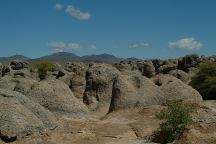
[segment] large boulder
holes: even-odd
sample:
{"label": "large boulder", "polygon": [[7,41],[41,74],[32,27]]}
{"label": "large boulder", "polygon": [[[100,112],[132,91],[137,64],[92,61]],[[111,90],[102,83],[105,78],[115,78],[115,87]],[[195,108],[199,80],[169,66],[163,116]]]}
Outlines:
{"label": "large boulder", "polygon": [[66,63],[66,64],[64,68],[66,71],[70,72],[74,72],[76,74],[82,76],[80,75],[85,75],[86,65],[84,63],[80,62],[70,62]]}
{"label": "large boulder", "polygon": [[112,99],[109,110],[110,112],[119,109],[131,108],[142,107],[152,105],[157,105],[164,104],[165,102],[165,98],[163,92],[159,89],[157,85],[156,85],[149,79],[143,76],[136,72],[132,72],[134,73],[129,73],[126,75],[117,76],[113,83],[112,92]]}
{"label": "large boulder", "polygon": [[165,64],[167,65],[163,65],[159,67],[157,71],[160,73],[167,74],[171,71],[174,70],[178,69],[177,68],[177,64]]}
{"label": "large boulder", "polygon": [[88,113],[88,108],[79,100],[74,96],[72,92],[67,85],[63,82],[59,80],[47,80],[45,81],[41,81],[34,84],[31,87],[26,93],[27,96],[31,99],[37,102],[51,111],[58,115],[63,115],[71,117],[79,117],[83,116]]}
{"label": "large boulder", "polygon": [[15,70],[19,70],[24,68],[28,68],[29,67],[29,63],[26,61],[18,60],[14,60],[10,62],[10,65],[11,69]]}
{"label": "large boulder", "polygon": [[191,101],[198,102],[202,101],[202,97],[199,93],[199,92],[194,89],[190,86],[184,83],[180,80],[170,75],[164,75],[161,74],[157,75],[152,79],[155,84],[158,85],[160,90],[163,91],[166,98],[166,100],[178,100]]}
{"label": "large boulder", "polygon": [[145,76],[149,78],[155,75],[155,68],[152,62],[150,61],[146,62],[142,62],[137,64],[139,71],[143,74],[141,75]]}
{"label": "large boulder", "polygon": [[179,79],[185,83],[188,83],[190,80],[190,75],[187,73],[181,70],[175,69],[177,70],[172,70],[168,73],[171,75]]}
{"label": "large boulder", "polygon": [[97,109],[100,105],[106,104],[110,104],[112,93],[112,87],[113,79],[115,76],[120,74],[120,72],[114,67],[110,65],[106,64],[93,64],[86,72],[86,86],[83,99],[85,103],[86,104],[87,104],[90,109],[93,110]]}
{"label": "large boulder", "polygon": [[28,135],[34,132],[41,132],[48,129],[54,129],[56,126],[56,122],[54,116],[47,110],[37,103],[34,102],[29,99],[25,96],[17,92],[9,91],[11,90],[0,89],[0,137],[3,141],[8,142],[15,140],[17,136],[21,136]]}

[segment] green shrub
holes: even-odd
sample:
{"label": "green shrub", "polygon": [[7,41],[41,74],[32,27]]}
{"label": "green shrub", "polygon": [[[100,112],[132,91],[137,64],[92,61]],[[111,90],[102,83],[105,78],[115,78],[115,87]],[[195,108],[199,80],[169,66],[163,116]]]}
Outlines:
{"label": "green shrub", "polygon": [[38,72],[40,80],[41,80],[45,79],[47,75],[47,71],[54,71],[55,67],[55,65],[53,63],[49,62],[39,62],[35,64],[34,63],[34,67],[38,69]]}
{"label": "green shrub", "polygon": [[170,101],[172,102],[168,102],[167,107],[162,110],[161,111],[157,116],[159,119],[164,120],[164,122],[160,124],[159,130],[156,134],[154,140],[155,142],[159,142],[163,144],[172,142],[175,140],[179,139],[183,133],[186,127],[192,122],[192,118],[191,113],[194,111],[195,107],[193,104],[184,103],[180,101]]}
{"label": "green shrub", "polygon": [[193,77],[192,76],[191,86],[199,91],[203,98],[204,99],[216,99],[216,62],[207,62],[203,64],[202,64],[199,66],[197,74]]}

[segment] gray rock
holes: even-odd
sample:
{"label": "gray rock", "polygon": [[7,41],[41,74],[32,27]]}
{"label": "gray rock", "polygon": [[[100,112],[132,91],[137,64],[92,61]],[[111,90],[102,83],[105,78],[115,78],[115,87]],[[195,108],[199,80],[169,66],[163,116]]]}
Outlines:
{"label": "gray rock", "polygon": [[166,100],[179,100],[199,102],[202,101],[202,97],[199,93],[199,92],[194,89],[190,86],[184,83],[180,80],[170,75],[165,75],[159,74],[161,75],[157,75],[152,79],[156,85],[159,85],[160,90],[163,91],[166,98]]}
{"label": "gray rock", "polygon": [[175,69],[177,70],[172,70],[168,73],[171,75],[179,79],[185,83],[188,83],[190,80],[190,75],[187,73],[181,70]]}
{"label": "gray rock", "polygon": [[120,74],[120,73],[117,69],[110,65],[106,64],[95,64],[89,68],[86,73],[86,86],[83,99],[85,104],[87,104],[89,108],[93,110],[97,109],[101,105],[106,104],[110,104],[112,92],[112,87],[113,79],[115,76]]}
{"label": "gray rock", "polygon": [[0,89],[0,130],[1,134],[0,137],[5,141],[16,140],[14,139],[18,136],[22,136],[31,134],[34,132],[40,132],[49,129],[53,129],[57,126],[56,123],[55,119],[51,113],[40,105],[30,100],[25,96],[17,92],[9,91],[11,90]]}
{"label": "gray rock", "polygon": [[119,109],[142,107],[152,105],[157,105],[164,104],[165,102],[165,98],[163,92],[149,79],[140,75],[137,73],[130,73],[132,74],[122,75],[116,78],[113,83],[112,94],[112,99],[109,110],[110,112]]}
{"label": "gray rock", "polygon": [[83,116],[88,113],[88,108],[79,100],[75,97],[74,96],[72,92],[67,85],[63,82],[59,80],[48,80],[44,81],[41,81],[34,84],[31,87],[26,94],[29,98],[37,102],[51,111],[58,115],[63,115],[71,117],[79,117]]}
{"label": "gray rock", "polygon": [[139,63],[137,64],[139,71],[143,74],[141,75],[145,76],[149,78],[155,75],[155,68],[152,62],[148,61],[150,62],[145,62]]}

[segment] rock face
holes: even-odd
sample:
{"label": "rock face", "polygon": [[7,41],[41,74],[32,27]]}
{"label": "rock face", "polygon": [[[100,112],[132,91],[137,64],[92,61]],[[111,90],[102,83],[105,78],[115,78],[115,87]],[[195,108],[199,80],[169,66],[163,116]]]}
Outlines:
{"label": "rock face", "polygon": [[111,100],[112,90],[112,88],[113,78],[117,75],[121,73],[115,68],[110,65],[106,64],[95,64],[89,68],[86,73],[86,88],[84,94],[84,98],[83,96],[84,103],[88,105],[90,109],[94,110],[98,108],[101,105],[105,104],[109,104]]}
{"label": "rock face", "polygon": [[130,73],[132,74],[122,75],[116,78],[113,83],[112,94],[112,99],[109,110],[110,112],[119,109],[129,108],[142,107],[150,105],[164,104],[165,102],[165,98],[163,93],[152,81],[147,78],[142,76],[137,73]]}
{"label": "rock face", "polygon": [[31,87],[26,94],[29,98],[37,102],[51,111],[58,115],[64,115],[72,117],[79,117],[83,116],[88,113],[88,108],[80,101],[75,97],[74,96],[72,92],[66,84],[59,80],[46,80],[48,81],[44,81],[38,82],[31,86]]}
{"label": "rock face", "polygon": [[16,139],[17,136],[22,136],[30,134],[34,132],[38,132],[43,131],[47,129],[53,129],[57,126],[56,125],[55,119],[51,113],[40,105],[30,100],[25,96],[17,92],[9,91],[11,90],[0,89],[0,136],[3,141],[9,142]]}
{"label": "rock face", "polygon": [[199,92],[194,89],[190,86],[184,83],[180,80],[170,75],[158,75],[154,77],[153,80],[156,85],[160,86],[161,91],[163,91],[166,98],[166,100],[177,100],[194,101],[202,101],[202,97],[199,93]]}

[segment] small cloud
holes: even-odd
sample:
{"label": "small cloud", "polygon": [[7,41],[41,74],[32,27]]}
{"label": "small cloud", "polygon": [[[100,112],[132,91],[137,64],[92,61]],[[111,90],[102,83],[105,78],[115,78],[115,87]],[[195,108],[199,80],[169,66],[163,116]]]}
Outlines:
{"label": "small cloud", "polygon": [[87,20],[91,18],[91,14],[88,12],[84,12],[80,10],[80,9],[75,7],[71,5],[68,5],[65,10],[66,13],[75,18],[81,20]]}
{"label": "small cloud", "polygon": [[98,48],[94,45],[90,45],[88,49],[88,50],[93,51],[94,51]]}
{"label": "small cloud", "polygon": [[57,3],[58,4],[55,4],[54,8],[58,10],[61,10],[65,7],[61,4]]}
{"label": "small cloud", "polygon": [[76,50],[80,50],[81,49],[81,45],[76,43],[72,43],[58,42],[53,41],[53,42],[48,43],[48,47],[49,46],[55,49],[56,50],[62,50],[67,49]]}
{"label": "small cloud", "polygon": [[198,50],[198,49],[202,48],[203,44],[204,43],[195,40],[195,38],[191,37],[193,38],[184,38],[174,42],[168,42],[168,44],[169,48],[182,49],[194,50]]}
{"label": "small cloud", "polygon": [[48,43],[48,46],[58,49],[62,49],[66,48],[66,44],[63,42],[57,42],[53,41],[53,42]]}
{"label": "small cloud", "polygon": [[81,49],[81,45],[76,43],[68,43],[67,46],[68,49],[77,50]]}
{"label": "small cloud", "polygon": [[145,48],[149,47],[149,44],[144,42],[140,42],[142,43],[136,43],[129,46],[129,48]]}

